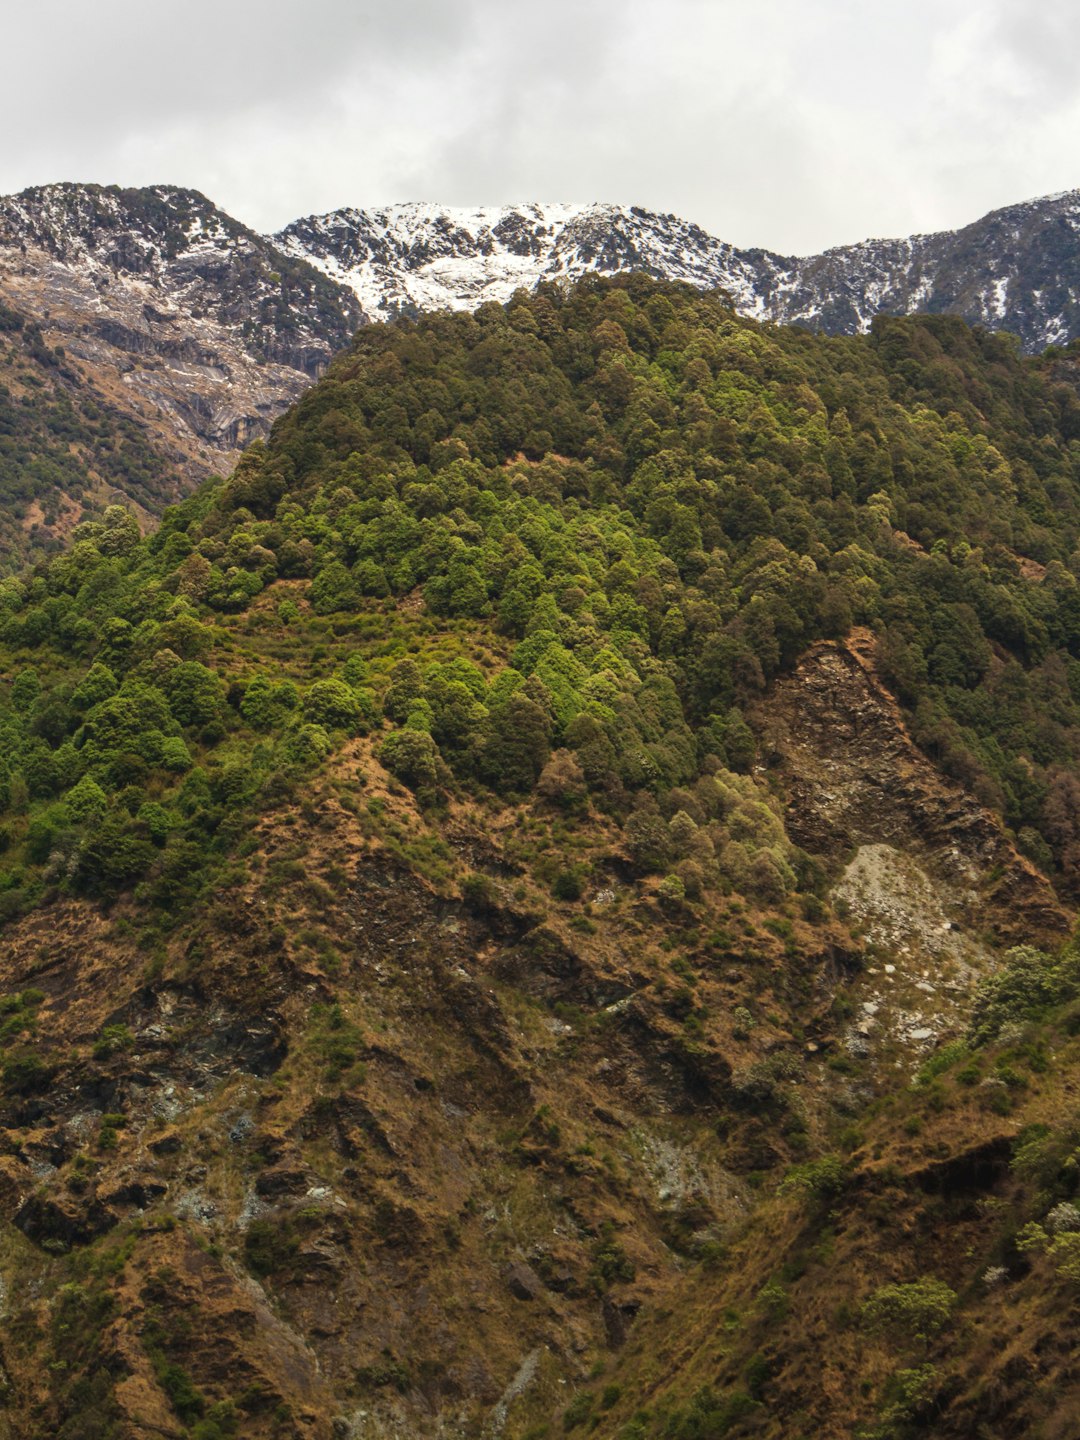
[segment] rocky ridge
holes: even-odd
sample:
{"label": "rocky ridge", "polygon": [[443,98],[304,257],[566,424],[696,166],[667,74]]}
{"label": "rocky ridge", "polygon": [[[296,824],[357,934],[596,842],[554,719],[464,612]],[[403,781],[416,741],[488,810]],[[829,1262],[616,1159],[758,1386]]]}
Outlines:
{"label": "rocky ridge", "polygon": [[1080,192],[1075,191],[1006,207],[961,229],[895,240],[868,240],[799,259],[756,248],[738,249],[681,218],[633,206],[536,204],[468,209],[414,203],[371,210],[347,208],[293,222],[273,238],[286,253],[317,265],[329,278],[353,290],[369,320],[434,308],[472,308],[485,301],[505,302],[517,287],[631,270],[728,292],[738,313],[754,319],[799,324],[828,333],[864,333],[876,314],[956,313],[971,323],[1014,332],[1029,353],[1067,342],[1077,331],[1076,299],[1080,282]]}
{"label": "rocky ridge", "polygon": [[61,347],[66,362],[101,399],[143,426],[150,440],[193,482],[225,467],[239,449],[267,430],[274,417],[297,397],[348,339],[360,318],[354,298],[301,260],[288,257],[195,192],[162,185],[134,191],[88,185],[51,185],[0,200],[0,300],[38,324],[48,346]]}

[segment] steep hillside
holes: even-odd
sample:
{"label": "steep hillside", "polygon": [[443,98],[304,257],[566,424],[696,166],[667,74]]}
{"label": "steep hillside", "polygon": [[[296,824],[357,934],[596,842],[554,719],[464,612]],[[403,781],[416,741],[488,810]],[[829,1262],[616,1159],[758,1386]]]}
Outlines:
{"label": "steep hillside", "polygon": [[62,347],[49,347],[35,322],[6,306],[0,306],[0,574],[8,573],[44,551],[59,549],[78,521],[111,501],[122,501],[147,520],[185,492],[180,474],[166,459],[159,425],[134,421],[124,407],[117,407],[68,357]]}
{"label": "steep hillside", "polygon": [[304,262],[289,258],[196,193],[162,185],[134,191],[86,185],[52,185],[0,200],[0,299],[35,321],[49,346],[62,345],[69,362],[129,418],[156,431],[166,452],[191,484],[223,466],[293,400],[349,338],[360,316],[354,300]]}
{"label": "steep hillside", "polygon": [[1071,353],[1036,361],[954,319],[883,320],[868,338],[825,338],[740,320],[715,296],[637,276],[551,287],[476,311],[368,327],[227,478],[204,486],[143,540],[122,506],[76,529],[70,551],[0,584],[0,914],[0,1275],[6,1300],[0,1433],[15,1437],[353,1437],[595,1434],[641,1440],[933,1433],[1066,1436],[1080,1402],[1059,1319],[1075,1299],[1076,1169],[1068,1097],[1076,1079],[1076,858],[1080,837],[1080,495]]}

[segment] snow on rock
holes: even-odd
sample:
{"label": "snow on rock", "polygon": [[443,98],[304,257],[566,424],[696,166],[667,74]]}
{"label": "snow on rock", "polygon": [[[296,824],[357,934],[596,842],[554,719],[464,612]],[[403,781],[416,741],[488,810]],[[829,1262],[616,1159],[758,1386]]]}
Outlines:
{"label": "snow on rock", "polygon": [[800,324],[830,333],[864,333],[877,313],[956,312],[972,323],[1017,332],[1025,349],[1036,351],[1080,333],[1076,299],[1080,286],[1080,192],[1069,192],[996,211],[962,230],[891,240],[870,240],[798,259],[759,249],[740,250],[673,215],[613,204],[535,204],[469,209],[410,203],[373,210],[347,209],[295,221],[272,239],[288,255],[308,261],[355,294],[366,317],[378,320],[429,309],[469,309],[487,301],[506,302],[517,288],[554,280],[634,270],[728,293],[738,313],[760,320]]}

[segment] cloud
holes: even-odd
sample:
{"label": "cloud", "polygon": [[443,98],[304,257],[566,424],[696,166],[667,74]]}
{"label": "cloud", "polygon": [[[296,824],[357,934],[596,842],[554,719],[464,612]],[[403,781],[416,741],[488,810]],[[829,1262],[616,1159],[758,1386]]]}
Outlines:
{"label": "cloud", "polygon": [[469,205],[536,199],[609,199],[677,212],[738,243],[801,253],[866,236],[959,225],[992,207],[1079,181],[1074,139],[1080,114],[1080,13],[1065,3],[989,0],[977,10],[962,0],[817,0],[549,0],[543,7],[517,0],[290,0],[161,0],[137,6],[110,0],[46,0],[13,10],[6,21],[7,80],[0,98],[0,127],[20,140],[0,151],[0,191],[58,179],[192,184],[256,228],[272,228],[311,211],[416,198]]}

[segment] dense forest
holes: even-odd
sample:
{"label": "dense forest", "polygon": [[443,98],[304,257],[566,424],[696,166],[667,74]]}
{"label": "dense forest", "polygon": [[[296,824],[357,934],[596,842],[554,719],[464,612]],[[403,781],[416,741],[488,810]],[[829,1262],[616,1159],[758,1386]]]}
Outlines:
{"label": "dense forest", "polygon": [[[5,913],[14,915],[55,886],[106,896],[139,881],[153,898],[210,882],[261,795],[293,782],[351,734],[384,730],[380,753],[393,773],[431,799],[456,784],[523,796],[541,781],[579,787],[621,820],[649,861],[666,865],[668,846],[652,831],[656,804],[717,768],[745,773],[755,752],[741,709],[811,641],[866,624],[880,632],[884,667],[927,754],[1006,819],[1028,854],[1070,888],[1080,844],[1080,550],[1080,407],[1066,355],[1024,362],[1007,336],[977,333],[953,319],[878,320],[871,340],[818,338],[737,320],[718,299],[639,278],[519,295],[511,305],[362,330],[350,351],[229,478],[172,510],[148,541],[122,508],[78,528],[65,555],[3,585],[5,660]],[[792,859],[763,844],[753,857],[734,852],[726,869],[754,862],[761,883],[785,891],[798,883]]]}
{"label": "dense forest", "polygon": [[[1077,947],[1067,937],[1080,887],[1080,397],[1073,349],[1024,359],[1014,341],[944,317],[879,318],[868,338],[831,338],[739,320],[721,297],[635,275],[517,294],[509,304],[368,327],[233,471],[169,510],[150,535],[117,503],[79,521],[66,547],[0,580],[0,1271],[13,1298],[0,1410],[12,1436],[123,1440],[138,1434],[324,1440],[397,1434],[693,1440],[730,1436],[1066,1438],[1075,1388],[1059,1316],[1076,1298],[1080,1173],[1069,1089],[1080,1066]],[[904,791],[911,814],[886,837],[904,883],[885,901],[915,916],[908,932],[876,931],[862,912],[849,848],[796,842],[791,767],[763,720],[811,708],[808,656],[835,662],[816,723],[850,736],[855,771],[884,734],[897,768],[869,804]],[[19,445],[60,465],[59,392],[27,385],[4,401],[15,416],[8,483],[29,484]],[[908,982],[906,1028],[882,1039],[870,1022]],[[997,929],[1003,871],[1018,898],[1008,942]],[[1047,951],[1014,942],[1030,919]]]}

